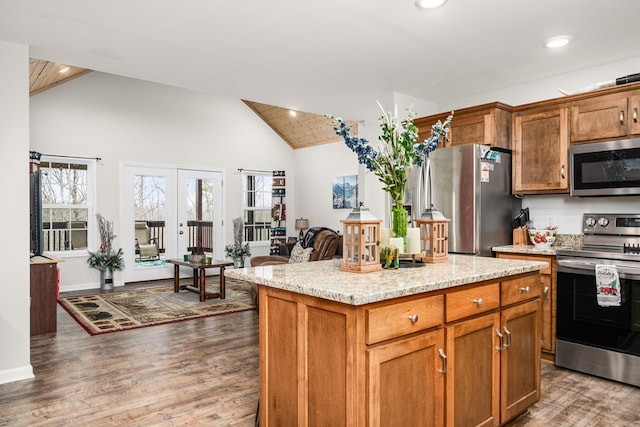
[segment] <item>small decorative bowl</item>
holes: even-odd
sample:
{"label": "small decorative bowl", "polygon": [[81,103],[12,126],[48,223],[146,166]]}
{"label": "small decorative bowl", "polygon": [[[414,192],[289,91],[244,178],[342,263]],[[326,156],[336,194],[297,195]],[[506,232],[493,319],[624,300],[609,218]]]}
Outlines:
{"label": "small decorative bowl", "polygon": [[557,230],[553,229],[529,229],[529,235],[531,243],[537,248],[548,248],[556,241]]}

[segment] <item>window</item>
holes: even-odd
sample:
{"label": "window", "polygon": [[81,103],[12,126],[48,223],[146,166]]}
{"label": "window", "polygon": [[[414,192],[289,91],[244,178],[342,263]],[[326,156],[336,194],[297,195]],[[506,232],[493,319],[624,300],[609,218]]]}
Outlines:
{"label": "window", "polygon": [[84,254],[92,241],[89,237],[95,226],[94,221],[94,211],[92,206],[94,182],[93,175],[95,160],[69,160],[57,158],[53,159],[43,156],[40,163],[41,179],[43,236],[43,250],[48,252],[57,251],[75,251],[82,250]]}
{"label": "window", "polygon": [[273,179],[271,173],[243,172],[244,230],[244,240],[250,242],[270,242],[271,220],[272,188],[272,183]]}

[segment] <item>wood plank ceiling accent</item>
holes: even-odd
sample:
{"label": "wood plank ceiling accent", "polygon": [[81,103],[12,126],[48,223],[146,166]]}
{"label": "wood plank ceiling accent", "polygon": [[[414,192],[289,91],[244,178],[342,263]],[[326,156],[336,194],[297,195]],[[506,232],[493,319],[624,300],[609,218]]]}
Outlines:
{"label": "wood plank ceiling accent", "polygon": [[30,58],[29,67],[29,93],[32,95],[66,82],[92,71],[87,69],[67,65],[33,58]]}
{"label": "wood plank ceiling accent", "polygon": [[[299,111],[295,111],[296,115],[294,116],[290,113],[290,109],[244,100],[242,101],[250,108],[268,125],[289,145],[294,149],[300,149],[334,142],[342,140],[341,137],[335,134],[331,121],[323,115]],[[351,133],[356,136],[358,132],[358,123],[354,121],[347,121],[348,124],[352,126]]]}

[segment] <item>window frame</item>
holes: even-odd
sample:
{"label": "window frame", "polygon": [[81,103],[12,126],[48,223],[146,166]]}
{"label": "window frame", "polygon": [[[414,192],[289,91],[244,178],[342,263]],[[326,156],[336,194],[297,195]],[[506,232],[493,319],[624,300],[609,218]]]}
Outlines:
{"label": "window frame", "polygon": [[[87,210],[87,248],[64,250],[45,251],[46,253],[62,259],[86,257],[89,250],[97,250],[98,241],[97,237],[98,231],[96,221],[96,210],[95,205],[97,184],[96,181],[96,171],[97,159],[57,156],[49,156],[42,154],[40,161],[42,163],[65,163],[87,166],[87,200],[84,206]],[[61,205],[56,205],[44,204],[44,198],[41,200],[43,209],[59,207]],[[43,223],[43,233],[45,232]]]}
{"label": "window frame", "polygon": [[[247,211],[260,211],[264,212],[267,218],[271,218],[271,210],[273,202],[273,187],[272,183],[273,179],[273,172],[242,171],[242,211],[243,223]],[[252,176],[259,176],[264,177],[265,181],[271,183],[271,191],[265,192],[265,198],[268,202],[268,207],[259,208],[248,206],[248,196],[247,179]],[[246,235],[247,225],[246,223],[244,224],[243,237],[251,246],[271,246],[271,235],[272,221],[268,221],[268,232],[265,240],[249,240]],[[255,224],[250,225],[255,229]]]}

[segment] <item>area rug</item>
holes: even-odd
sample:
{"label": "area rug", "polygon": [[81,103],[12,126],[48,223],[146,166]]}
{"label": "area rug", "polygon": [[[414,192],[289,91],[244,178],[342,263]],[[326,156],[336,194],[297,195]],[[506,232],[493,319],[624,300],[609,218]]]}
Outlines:
{"label": "area rug", "polygon": [[[200,303],[198,294],[184,290],[174,294],[172,284],[139,289],[110,292],[91,295],[60,297],[59,303],[89,334],[95,335],[175,322],[255,309],[255,288],[251,283],[226,277],[226,296],[224,300],[212,299]],[[219,292],[218,276],[214,276],[212,282],[207,284],[207,292]]]}

